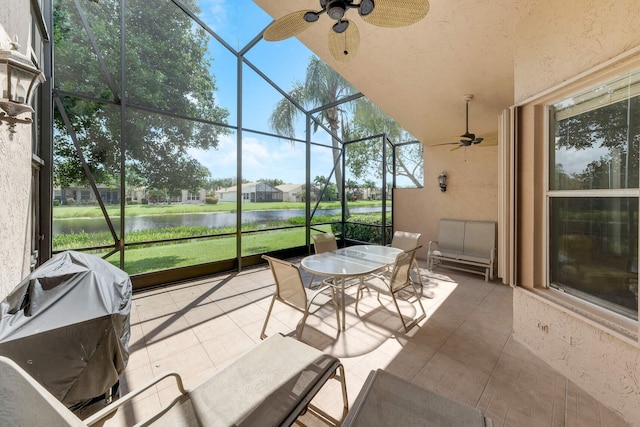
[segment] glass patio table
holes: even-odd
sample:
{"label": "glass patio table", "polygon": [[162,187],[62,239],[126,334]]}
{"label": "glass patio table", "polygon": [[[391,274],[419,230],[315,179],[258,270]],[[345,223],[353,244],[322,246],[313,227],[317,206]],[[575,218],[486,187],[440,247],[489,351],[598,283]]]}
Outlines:
{"label": "glass patio table", "polygon": [[302,268],[316,275],[327,276],[334,278],[334,285],[341,290],[341,299],[340,303],[342,314],[342,330],[345,330],[345,279],[358,277],[362,280],[365,276],[383,269],[394,262],[397,256],[402,250],[397,248],[378,245],[357,245],[318,254],[311,255],[302,259],[301,264]]}

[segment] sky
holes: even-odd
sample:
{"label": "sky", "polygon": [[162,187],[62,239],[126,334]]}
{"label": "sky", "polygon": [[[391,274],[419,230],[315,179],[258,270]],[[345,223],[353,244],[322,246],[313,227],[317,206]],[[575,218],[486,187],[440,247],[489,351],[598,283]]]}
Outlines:
{"label": "sky", "polygon": [[[267,137],[245,131],[243,135],[243,178],[250,181],[268,178],[282,179],[286,183],[301,183],[305,181],[305,145],[300,143],[291,144],[288,140]],[[272,18],[250,0],[198,0],[201,10],[200,19],[237,52],[242,49],[272,22]],[[262,40],[244,56],[285,91],[289,91],[297,80],[303,82],[309,58],[314,54],[296,39],[292,38],[281,42],[267,42]],[[243,107],[243,128],[269,132],[268,118],[282,96],[245,64],[242,71]],[[237,89],[237,57],[228,48],[212,38],[210,49],[212,60],[211,72],[215,76],[218,89],[216,99],[219,105],[229,110],[229,123],[236,125],[238,116]],[[213,178],[236,177],[236,145],[237,137],[236,132],[223,136],[217,151],[189,150],[191,154],[209,169]],[[312,179],[317,175],[329,176],[332,166],[331,150],[319,150],[314,156],[312,168]],[[296,129],[297,137],[304,139],[304,124],[302,115]],[[330,144],[328,136],[321,133],[313,136],[314,141]]]}

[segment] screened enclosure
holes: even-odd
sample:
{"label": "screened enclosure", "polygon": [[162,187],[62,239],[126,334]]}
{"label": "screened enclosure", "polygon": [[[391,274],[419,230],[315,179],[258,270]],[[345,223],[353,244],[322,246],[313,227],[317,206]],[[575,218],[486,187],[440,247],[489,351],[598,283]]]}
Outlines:
{"label": "screened enclosure", "polygon": [[262,253],[308,254],[311,233],[332,231],[346,242],[389,243],[393,227],[393,189],[423,186],[423,146],[296,39],[269,44],[260,35],[272,19],[251,1],[159,0],[152,4],[141,0],[53,0],[52,10],[54,82],[52,91],[53,163],[51,202],[52,221],[49,245],[53,254],[70,249],[97,254],[132,275],[135,287],[241,268],[259,262]]}

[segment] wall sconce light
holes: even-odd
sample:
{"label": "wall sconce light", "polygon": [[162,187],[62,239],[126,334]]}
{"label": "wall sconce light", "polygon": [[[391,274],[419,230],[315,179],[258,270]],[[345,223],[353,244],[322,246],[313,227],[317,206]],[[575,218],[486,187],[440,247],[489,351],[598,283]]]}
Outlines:
{"label": "wall sconce light", "polygon": [[445,172],[443,170],[438,176],[438,181],[441,192],[445,192],[447,187],[447,176]]}
{"label": "wall sconce light", "polygon": [[0,49],[0,108],[5,111],[0,111],[0,121],[4,121],[8,124],[11,134],[15,133],[15,125],[18,123],[24,124],[33,123],[31,118],[18,119],[16,116],[26,112],[35,112],[30,105],[32,98],[39,84],[45,81],[44,75],[27,56],[19,52],[20,47],[16,36],[15,41],[10,43],[11,49]]}

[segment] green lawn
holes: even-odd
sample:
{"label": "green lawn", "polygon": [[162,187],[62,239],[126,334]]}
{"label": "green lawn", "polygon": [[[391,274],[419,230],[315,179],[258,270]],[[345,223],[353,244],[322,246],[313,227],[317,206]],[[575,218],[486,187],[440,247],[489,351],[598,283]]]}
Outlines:
{"label": "green lawn", "polygon": [[[236,258],[236,239],[234,234],[230,236],[188,240],[177,242],[163,242],[147,244],[143,246],[128,246],[125,251],[125,271],[130,274],[137,274]],[[305,245],[305,226],[295,228],[242,234],[242,256],[245,256]],[[237,204],[228,202],[213,205],[201,204],[185,204],[131,205],[126,207],[126,216],[134,216],[191,213],[224,212],[234,212]],[[126,237],[126,243],[140,242],[234,232],[234,229],[211,229],[204,227],[190,227],[180,226],[136,231],[128,233]],[[54,250],[77,249],[113,244],[113,240],[109,232],[93,233],[81,233],[54,235]],[[97,218],[102,216],[102,210],[97,206],[58,206],[53,209],[53,219]],[[244,204],[243,208],[248,210],[305,209],[305,203],[274,202]],[[268,227],[279,227],[289,225],[304,225],[304,216],[273,224]],[[381,201],[359,201],[349,203],[349,208],[358,207],[381,206]],[[320,209],[337,209],[341,206],[339,202],[321,203]],[[107,209],[111,217],[119,217],[119,206],[109,206]],[[119,267],[119,253],[108,258],[110,262]],[[329,222],[334,219],[329,216],[313,218],[318,222]],[[249,224],[243,227],[243,232],[256,227]],[[330,231],[330,225],[321,225],[321,229]]]}
{"label": "green lawn", "polygon": [[[188,241],[179,243],[161,244],[142,247],[130,247],[125,250],[125,271],[130,274],[137,274],[228,259],[236,258],[236,241],[235,236],[229,236],[203,240]],[[243,255],[260,254],[266,252],[305,245],[305,231],[304,227],[287,230],[268,231],[257,233],[246,234],[242,236],[243,250]],[[119,254],[116,253],[107,260],[119,268]],[[324,225],[320,228],[330,231],[330,225]]]}

